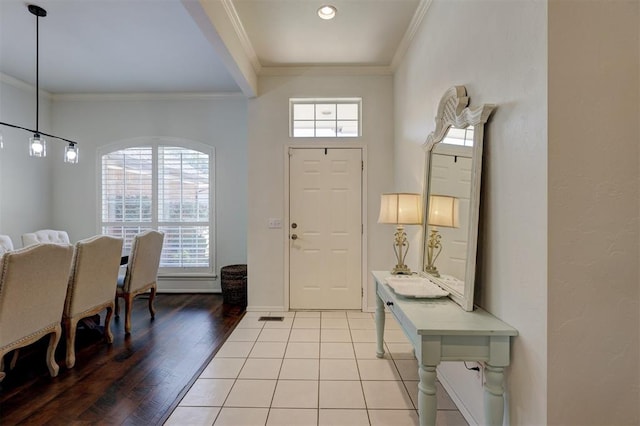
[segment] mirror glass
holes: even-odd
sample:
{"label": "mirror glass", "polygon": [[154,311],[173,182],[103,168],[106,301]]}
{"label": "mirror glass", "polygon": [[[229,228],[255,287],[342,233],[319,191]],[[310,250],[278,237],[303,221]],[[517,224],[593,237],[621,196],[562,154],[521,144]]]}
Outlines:
{"label": "mirror glass", "polygon": [[467,311],[473,310],[477,243],[481,169],[484,124],[495,106],[485,105],[475,109],[467,108],[468,100],[465,87],[455,86],[447,91],[440,102],[436,119],[436,129],[430,134],[424,147],[426,151],[425,172],[425,210],[424,221],[423,274],[449,292],[451,298]]}

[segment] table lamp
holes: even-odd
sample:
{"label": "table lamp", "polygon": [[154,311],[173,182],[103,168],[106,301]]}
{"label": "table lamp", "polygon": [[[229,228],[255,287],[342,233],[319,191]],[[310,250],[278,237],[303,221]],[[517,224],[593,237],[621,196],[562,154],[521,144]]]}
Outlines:
{"label": "table lamp", "polygon": [[440,275],[434,263],[442,250],[441,236],[435,226],[455,228],[459,227],[459,200],[455,197],[443,195],[431,195],[429,199],[429,208],[427,224],[431,227],[429,239],[427,245],[427,264],[424,271],[438,278]]}
{"label": "table lamp", "polygon": [[404,225],[418,225],[422,223],[421,214],[421,195],[416,193],[386,193],[381,195],[381,200],[380,213],[378,223],[396,224],[396,231],[394,235],[394,249],[397,259],[397,263],[391,272],[393,275],[408,275],[412,273],[404,262],[409,246],[404,229]]}

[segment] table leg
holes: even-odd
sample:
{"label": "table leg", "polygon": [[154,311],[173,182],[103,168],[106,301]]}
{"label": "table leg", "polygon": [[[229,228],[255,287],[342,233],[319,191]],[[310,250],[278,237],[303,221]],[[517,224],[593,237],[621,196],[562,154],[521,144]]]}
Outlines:
{"label": "table leg", "polygon": [[419,368],[419,375],[420,381],[418,385],[418,413],[420,426],[434,426],[436,423],[437,408],[436,385],[436,366],[427,366],[421,364]]}
{"label": "table leg", "polygon": [[484,391],[485,423],[488,425],[503,426],[504,404],[504,390],[503,386],[504,378],[504,368],[492,366],[488,364],[485,364],[484,373],[485,377]]}
{"label": "table leg", "polygon": [[375,318],[377,337],[377,349],[376,354],[378,358],[384,358],[384,337],[385,317],[384,304],[382,299],[378,296],[376,296],[376,309]]}

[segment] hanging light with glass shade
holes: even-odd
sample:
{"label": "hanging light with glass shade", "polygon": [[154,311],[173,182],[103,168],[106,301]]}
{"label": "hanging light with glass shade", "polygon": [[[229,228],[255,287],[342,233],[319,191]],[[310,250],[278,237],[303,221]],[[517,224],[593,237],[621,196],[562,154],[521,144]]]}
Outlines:
{"label": "hanging light with glass shade", "polygon": [[78,159],[79,155],[78,148],[75,143],[69,143],[69,145],[65,147],[65,151],[63,161],[66,163],[74,164],[78,163]]}
{"label": "hanging light with glass shade", "polygon": [[[39,18],[47,16],[47,11],[36,5],[29,4],[28,11],[36,17],[36,107],[35,130],[21,126],[0,121],[0,125],[20,129],[33,133],[28,142],[29,155],[32,157],[46,157],[47,150],[45,136],[52,138],[61,140],[69,144],[65,149],[64,162],[74,164],[78,163],[78,143],[74,141],[64,138],[43,132],[39,131],[39,37]],[[3,142],[0,136],[0,148],[3,148]]]}

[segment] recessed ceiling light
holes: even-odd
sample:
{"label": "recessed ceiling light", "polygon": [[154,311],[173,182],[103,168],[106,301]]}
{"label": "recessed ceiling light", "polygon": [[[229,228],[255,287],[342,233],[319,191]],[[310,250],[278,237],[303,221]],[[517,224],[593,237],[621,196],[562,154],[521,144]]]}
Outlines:
{"label": "recessed ceiling light", "polygon": [[337,11],[336,7],[335,7],[331,5],[325,5],[321,7],[320,7],[317,12],[319,17],[322,19],[327,20],[333,19],[335,16]]}

